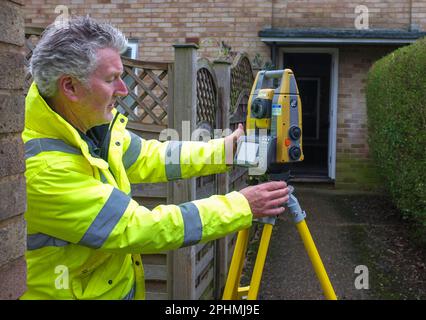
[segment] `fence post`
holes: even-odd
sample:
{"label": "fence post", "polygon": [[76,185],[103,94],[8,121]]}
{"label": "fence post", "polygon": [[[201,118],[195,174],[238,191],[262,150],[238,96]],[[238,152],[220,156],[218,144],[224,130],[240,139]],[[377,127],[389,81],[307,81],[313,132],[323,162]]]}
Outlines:
{"label": "fence post", "polygon": [[[226,129],[230,128],[229,115],[230,111],[231,83],[231,63],[226,60],[215,60],[213,66],[216,76],[218,85],[220,114],[219,119],[219,127],[222,129]],[[229,235],[223,238],[218,240],[216,246],[216,290],[215,294],[216,298],[220,298],[221,294],[221,291],[225,284],[228,270],[228,243],[231,236]],[[218,174],[218,194],[225,194],[229,192],[229,173]]]}
{"label": "fence post", "polygon": [[[190,140],[191,136],[191,130],[195,130],[196,120],[196,92],[197,52],[198,46],[194,44],[175,44],[174,49],[175,57],[173,75],[173,98],[172,117],[169,117],[169,127],[178,131],[180,141]],[[195,299],[195,246],[189,246],[172,252],[172,266],[173,282],[172,286],[173,290],[172,299]],[[190,201],[195,199],[195,178],[190,179],[179,180],[169,183],[168,190],[168,198],[171,204],[179,204]]]}

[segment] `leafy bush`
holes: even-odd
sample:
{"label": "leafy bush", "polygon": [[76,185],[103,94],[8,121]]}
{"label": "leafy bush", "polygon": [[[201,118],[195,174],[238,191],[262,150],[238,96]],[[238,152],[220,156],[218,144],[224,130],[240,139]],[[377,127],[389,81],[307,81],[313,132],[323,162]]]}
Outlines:
{"label": "leafy bush", "polygon": [[399,49],[376,62],[369,71],[366,92],[369,135],[369,143],[373,157],[376,161],[387,188],[395,204],[401,211],[404,217],[414,221],[420,226],[424,236],[422,240],[426,238],[426,113],[426,38],[417,41],[413,44]]}

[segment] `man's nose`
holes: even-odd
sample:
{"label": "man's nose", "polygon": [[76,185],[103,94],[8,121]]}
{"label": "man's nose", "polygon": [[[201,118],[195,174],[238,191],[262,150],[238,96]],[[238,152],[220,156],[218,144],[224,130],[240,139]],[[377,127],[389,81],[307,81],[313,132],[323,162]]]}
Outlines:
{"label": "man's nose", "polygon": [[117,84],[115,90],[115,95],[118,96],[127,96],[128,94],[128,90],[126,85],[122,78],[118,78]]}

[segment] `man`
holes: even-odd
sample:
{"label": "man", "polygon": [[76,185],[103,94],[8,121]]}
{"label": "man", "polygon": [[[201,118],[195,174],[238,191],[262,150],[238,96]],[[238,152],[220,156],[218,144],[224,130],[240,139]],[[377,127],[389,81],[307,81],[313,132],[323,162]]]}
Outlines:
{"label": "man", "polygon": [[[282,204],[288,200],[288,190],[284,182],[269,183],[178,205],[160,205],[150,211],[130,198],[131,183],[167,181],[173,179],[224,172],[228,169],[224,160],[225,143],[234,143],[243,133],[241,125],[231,136],[207,142],[185,142],[176,147],[176,142],[147,141],[126,130],[127,119],[113,108],[117,97],[127,95],[127,89],[120,76],[124,70],[119,55],[127,49],[127,42],[122,33],[110,25],[99,23],[87,17],[71,19],[66,27],[49,26],[34,51],[30,66],[34,81],[27,95],[25,128],[23,135],[26,152],[26,170],[28,205],[26,216],[28,233],[27,244],[27,290],[22,299],[141,299],[145,297],[143,269],[140,254],[160,252],[211,240],[250,226],[253,216],[277,215],[283,212]],[[177,152],[178,163],[170,163],[170,154]],[[223,162],[215,163],[211,160],[219,155]]]}

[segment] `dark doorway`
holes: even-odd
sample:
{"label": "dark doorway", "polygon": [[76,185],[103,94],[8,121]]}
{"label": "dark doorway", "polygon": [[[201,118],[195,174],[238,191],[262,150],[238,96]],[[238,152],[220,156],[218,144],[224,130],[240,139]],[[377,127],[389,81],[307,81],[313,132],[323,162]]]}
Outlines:
{"label": "dark doorway", "polygon": [[297,178],[328,178],[328,152],[329,130],[330,87],[331,54],[323,53],[284,53],[283,67],[292,69],[295,75],[297,81],[302,103],[302,135],[303,143],[304,161],[292,165],[291,172]]}

